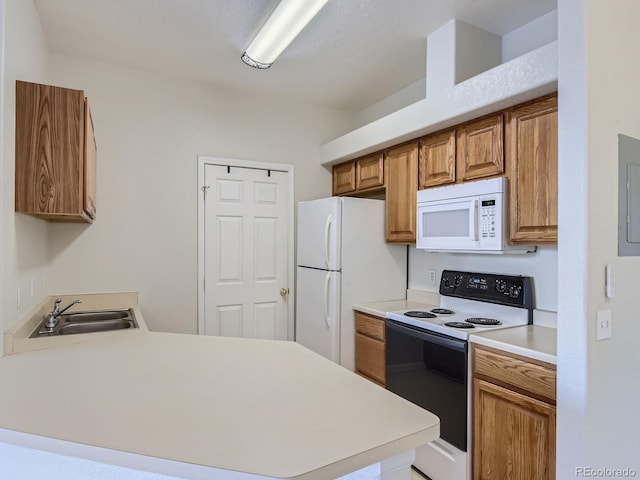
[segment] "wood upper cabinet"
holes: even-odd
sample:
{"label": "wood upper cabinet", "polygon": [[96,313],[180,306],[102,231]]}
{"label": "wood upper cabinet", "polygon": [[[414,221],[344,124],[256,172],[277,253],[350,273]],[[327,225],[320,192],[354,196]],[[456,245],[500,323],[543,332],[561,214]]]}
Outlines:
{"label": "wood upper cabinet", "polygon": [[385,320],[374,316],[354,311],[356,332],[355,349],[356,364],[355,369],[357,373],[382,386],[386,385],[385,384]]}
{"label": "wood upper cabinet", "polygon": [[388,150],[386,156],[386,174],[387,178],[386,199],[386,242],[391,243],[410,244],[416,242],[416,216],[417,202],[419,145],[416,141]]}
{"label": "wood upper cabinet", "polygon": [[96,173],[97,147],[95,139],[93,122],[88,99],[85,99],[85,106],[84,110],[85,118],[85,140],[84,157],[85,161],[84,176],[84,201],[85,211],[91,219],[95,219],[96,211],[95,199],[96,197]]}
{"label": "wood upper cabinet", "polygon": [[527,359],[489,348],[474,345],[473,406],[473,480],[531,479],[550,480],[555,479],[555,452],[556,418],[555,396],[556,380],[555,366]]}
{"label": "wood upper cabinet", "polygon": [[355,161],[352,161],[333,166],[333,195],[340,195],[355,192],[356,188],[356,168]]}
{"label": "wood upper cabinet", "polygon": [[456,131],[452,130],[447,132],[430,135],[420,140],[419,179],[419,188],[422,189],[430,187],[454,183],[456,179]]}
{"label": "wood upper cabinet", "polygon": [[374,154],[357,159],[356,164],[356,190],[361,191],[383,187],[384,187],[384,157],[382,152]]}
{"label": "wood upper cabinet", "polygon": [[460,126],[456,130],[457,164],[456,168],[458,180],[462,182],[504,173],[503,124],[503,113]]}
{"label": "wood upper cabinet", "polygon": [[95,217],[96,161],[97,152],[90,110],[83,91],[18,81],[16,86],[15,179],[15,211],[51,221],[92,222]]}
{"label": "wood upper cabinet", "polygon": [[557,244],[558,216],[558,121],[557,95],[553,95],[544,99],[520,106],[507,112],[507,158],[510,198],[510,242],[516,244]]}
{"label": "wood upper cabinet", "polygon": [[368,193],[383,190],[385,186],[384,163],[384,157],[382,152],[368,155],[355,160],[339,164],[333,167],[333,195],[357,195],[361,193]]}

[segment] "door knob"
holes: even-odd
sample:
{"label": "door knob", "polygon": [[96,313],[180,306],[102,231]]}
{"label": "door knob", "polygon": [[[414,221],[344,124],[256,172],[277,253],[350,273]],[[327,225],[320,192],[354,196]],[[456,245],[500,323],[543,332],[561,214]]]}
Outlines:
{"label": "door knob", "polygon": [[281,288],[279,292],[282,297],[286,297],[284,296],[288,295],[289,291],[287,288]]}

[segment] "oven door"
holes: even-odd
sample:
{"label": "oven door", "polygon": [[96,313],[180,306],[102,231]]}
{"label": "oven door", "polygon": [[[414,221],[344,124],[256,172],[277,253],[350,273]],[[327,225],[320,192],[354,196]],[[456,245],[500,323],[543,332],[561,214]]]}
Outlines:
{"label": "oven door", "polygon": [[461,450],[467,451],[467,342],[392,320],[386,319],[386,388],[391,391],[437,415],[440,419],[440,437]]}
{"label": "oven door", "polygon": [[436,250],[477,250],[480,246],[478,230],[478,197],[469,197],[460,199],[424,202],[418,202],[417,209],[417,234],[416,247],[421,249]]}

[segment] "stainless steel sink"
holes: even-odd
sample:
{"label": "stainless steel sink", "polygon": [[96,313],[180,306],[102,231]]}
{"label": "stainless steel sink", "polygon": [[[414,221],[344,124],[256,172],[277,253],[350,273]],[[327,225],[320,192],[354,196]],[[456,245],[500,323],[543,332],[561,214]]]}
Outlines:
{"label": "stainless steel sink", "polygon": [[129,311],[98,311],[94,312],[90,312],[74,313],[62,316],[66,322],[71,323],[100,322],[110,321],[114,320],[127,319],[130,315]]}
{"label": "stainless steel sink", "polygon": [[51,329],[46,327],[47,319],[45,318],[38,326],[30,336],[30,338],[46,337],[62,335],[89,333],[110,331],[126,329],[135,329],[139,328],[132,309],[125,310],[93,311],[71,313],[60,315],[57,325]]}

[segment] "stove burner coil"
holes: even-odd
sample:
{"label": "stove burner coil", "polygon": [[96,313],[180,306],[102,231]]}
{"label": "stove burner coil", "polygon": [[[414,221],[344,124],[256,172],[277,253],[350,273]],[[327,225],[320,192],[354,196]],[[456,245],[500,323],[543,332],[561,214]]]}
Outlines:
{"label": "stove burner coil", "polygon": [[443,315],[451,315],[455,313],[454,311],[449,309],[443,308],[434,308],[430,310],[431,313]]}
{"label": "stove burner coil", "polygon": [[437,316],[432,313],[423,311],[408,311],[404,313],[405,316],[417,318],[434,318]]}
{"label": "stove burner coil", "polygon": [[472,324],[464,322],[457,322],[453,321],[455,322],[448,322],[444,323],[445,326],[454,328],[463,329],[467,329],[476,328]]}
{"label": "stove burner coil", "polygon": [[490,318],[474,317],[473,318],[469,318],[464,321],[467,322],[471,324],[489,326],[501,325],[502,323],[501,321],[494,319]]}

